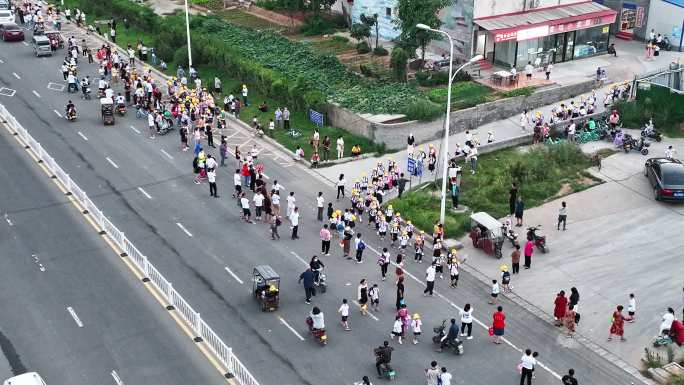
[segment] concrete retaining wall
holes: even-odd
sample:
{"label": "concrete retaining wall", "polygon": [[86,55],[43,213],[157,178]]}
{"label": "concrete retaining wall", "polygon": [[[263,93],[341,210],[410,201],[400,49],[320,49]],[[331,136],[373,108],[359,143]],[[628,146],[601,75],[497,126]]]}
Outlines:
{"label": "concrete retaining wall", "polygon": [[[595,82],[590,80],[565,86],[553,87],[540,90],[529,96],[520,96],[498,100],[473,107],[453,112],[451,116],[450,129],[450,134],[453,134],[478,127],[492,122],[509,118],[518,114],[524,109],[533,110],[552,103],[589,92],[595,88]],[[431,122],[412,121],[392,124],[374,123],[356,114],[338,106],[330,106],[328,110],[328,122],[334,126],[342,128],[353,133],[364,136],[378,143],[384,143],[388,149],[396,150],[403,149],[406,145],[405,140],[409,133],[413,133],[418,143],[423,143],[441,137],[444,123],[444,117]]]}

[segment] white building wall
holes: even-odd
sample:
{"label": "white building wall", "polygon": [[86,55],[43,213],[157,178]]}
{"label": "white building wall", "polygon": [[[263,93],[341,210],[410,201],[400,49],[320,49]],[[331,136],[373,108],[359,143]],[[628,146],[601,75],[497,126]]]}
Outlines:
{"label": "white building wall", "polygon": [[681,51],[682,28],[684,27],[684,0],[680,0],[682,7],[662,0],[651,0],[649,11],[649,16],[647,26],[647,31],[655,30],[656,34],[660,33],[669,38],[671,44]]}
{"label": "white building wall", "polygon": [[526,11],[532,9],[586,2],[588,0],[475,0],[474,5],[474,19],[505,14]]}
{"label": "white building wall", "polygon": [[[397,0],[355,0],[353,4],[351,15],[353,24],[360,22],[360,15],[363,14],[367,16],[371,16],[376,13],[378,14],[379,26],[379,34],[382,39],[391,40],[395,38],[399,35],[400,31],[394,28],[397,26],[392,21],[396,16],[396,12]],[[372,37],[376,36],[374,27],[371,32]],[[390,14],[388,17],[388,8]]]}

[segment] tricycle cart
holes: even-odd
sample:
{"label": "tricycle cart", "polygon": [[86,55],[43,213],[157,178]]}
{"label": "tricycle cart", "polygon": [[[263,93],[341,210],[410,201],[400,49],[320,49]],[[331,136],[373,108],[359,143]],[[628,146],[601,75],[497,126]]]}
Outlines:
{"label": "tricycle cart", "polygon": [[101,112],[102,118],[104,125],[113,125],[115,121],[114,114],[114,101],[110,98],[100,98],[101,108]]}
{"label": "tricycle cart", "polygon": [[485,252],[498,258],[502,258],[502,248],[504,241],[504,236],[502,230],[503,224],[485,212],[478,212],[471,215],[471,226],[470,237],[475,248],[480,248]]}
{"label": "tricycle cart", "polygon": [[280,278],[274,270],[268,265],[259,265],[254,268],[253,273],[253,290],[255,297],[259,303],[262,311],[273,311],[277,310],[279,302],[279,288]]}
{"label": "tricycle cart", "polygon": [[52,50],[54,51],[58,49],[64,48],[64,40],[62,36],[58,31],[51,30],[49,31],[45,31],[45,36],[49,39]]}

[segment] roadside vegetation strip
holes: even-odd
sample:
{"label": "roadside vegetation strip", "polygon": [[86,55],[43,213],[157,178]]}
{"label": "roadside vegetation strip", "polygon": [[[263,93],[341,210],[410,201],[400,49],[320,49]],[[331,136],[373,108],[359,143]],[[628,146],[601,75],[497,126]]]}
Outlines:
{"label": "roadside vegetation strip", "polygon": [[636,129],[642,127],[652,118],[656,128],[668,137],[684,137],[684,95],[673,93],[667,88],[655,85],[651,85],[649,90],[636,89],[636,99],[633,102],[623,101],[618,102],[616,106],[620,115],[624,127]]}
{"label": "roadside vegetation strip", "polygon": [[[312,156],[311,147],[309,143],[315,129],[319,131],[321,142],[325,136],[330,136],[332,143],[331,153],[335,152],[335,140],[341,136],[345,142],[345,157],[351,156],[350,151],[354,144],[359,144],[363,153],[384,153],[385,148],[362,136],[356,135],[344,130],[326,125],[318,127],[309,120],[307,106],[299,106],[290,103],[290,93],[299,91],[283,87],[280,93],[274,95],[270,91],[264,92],[259,82],[246,75],[235,75],[229,71],[204,64],[200,61],[197,67],[204,85],[209,89],[213,88],[214,77],[220,77],[222,84],[222,94],[215,97],[217,105],[223,106],[223,98],[230,94],[240,97],[242,84],[247,84],[249,91],[248,98],[249,106],[245,106],[241,109],[239,118],[250,126],[255,115],[267,133],[269,120],[273,118],[275,109],[287,106],[291,113],[290,126],[302,134],[295,137],[288,134],[287,130],[277,128],[273,134],[273,138],[292,152],[299,146],[305,150],[307,160]],[[155,46],[157,41],[161,38],[147,28],[143,29],[132,24],[125,29],[120,22],[117,27],[117,44],[124,49],[129,44],[134,48],[141,39],[147,46]],[[166,60],[169,69],[165,72],[169,76],[174,76],[179,63],[187,70],[187,54],[173,55],[170,60]],[[111,9],[98,9],[93,17],[101,19],[111,18],[115,11]],[[65,0],[66,6],[76,7],[81,5],[82,0]],[[267,112],[260,111],[258,107],[262,103],[266,103],[269,107]],[[126,2],[137,10],[142,7]],[[162,18],[153,14],[150,16],[155,20]],[[176,51],[188,52],[184,48]],[[124,11],[121,15],[128,15]],[[324,112],[322,108],[318,112]]]}
{"label": "roadside vegetation strip", "polygon": [[[589,157],[583,153],[579,147],[571,143],[563,142],[559,144],[549,145],[543,144],[497,151],[479,156],[476,175],[471,175],[469,163],[459,162],[462,169],[461,193],[459,197],[459,206],[466,205],[470,211],[463,213],[456,213],[451,210],[452,204],[450,194],[447,190],[447,213],[445,222],[446,238],[453,239],[459,238],[471,229],[469,215],[473,212],[485,211],[497,219],[509,214],[508,196],[512,181],[518,183],[518,194],[523,199],[525,210],[538,206],[557,197],[584,190],[600,182],[585,170],[592,165]],[[428,181],[428,187],[419,186],[405,193],[401,199],[397,198],[384,204],[392,204],[395,212],[400,212],[404,220],[411,220],[416,227],[430,233],[435,222],[440,219],[441,179],[436,184]],[[423,178],[430,178],[429,173]]]}

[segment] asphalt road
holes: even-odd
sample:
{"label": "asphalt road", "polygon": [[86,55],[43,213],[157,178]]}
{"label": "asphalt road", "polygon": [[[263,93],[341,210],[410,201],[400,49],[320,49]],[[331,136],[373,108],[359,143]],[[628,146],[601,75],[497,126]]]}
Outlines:
{"label": "asphalt road", "polygon": [[72,384],[95,385],[162,383],[182,385],[195,384],[226,384],[221,374],[207,363],[190,338],[185,335],[162,306],[155,301],[93,229],[84,220],[58,189],[3,127],[0,131],[0,198],[3,219],[0,223],[0,242],[3,252],[0,261],[0,302],[3,306],[0,316],[0,347],[10,369],[0,371],[1,380],[28,370],[40,372],[48,384]]}
{"label": "asphalt road", "polygon": [[[313,300],[325,312],[330,344],[320,348],[307,336],[304,319],[311,307],[304,303],[303,290],[296,280],[311,255],[320,251],[314,209],[316,192],[321,191],[338,207],[330,184],[258,141],[269,184],[278,179],[287,193],[294,190],[302,213],[299,241],[288,240],[288,225],[281,226],[282,241],[271,241],[265,225],[241,223],[235,202],[231,198],[233,168],[227,167],[217,175],[220,199],[209,198],[208,186],[192,184],[191,153],[180,152],[177,132],[151,140],[145,135],[146,121],[135,119],[134,113],[118,119],[115,126],[102,126],[97,101],[79,101],[77,96],[47,89],[49,83],[63,84],[59,68],[61,57],[34,59],[29,48],[20,44],[3,44],[0,85],[17,90],[13,97],[0,96],[0,100],[48,151],[106,214],[150,259],[188,301],[192,303],[262,384],[350,384],[374,372],[372,349],[388,337],[394,318],[394,279],[380,282],[375,252],[384,246],[361,224],[358,230],[367,234],[366,262],[358,265],[340,258],[342,250],[333,243],[333,256],[322,258],[327,268],[329,291]],[[423,370],[433,358],[450,370],[458,384],[514,383],[521,350],[528,347],[540,352],[541,365],[536,369],[536,383],[551,384],[570,367],[574,367],[582,384],[621,385],[633,382],[630,376],[584,347],[560,337],[557,329],[512,303],[502,300],[507,316],[507,344],[497,346],[488,341],[486,328],[491,322],[492,306],[487,304],[489,287],[463,273],[457,290],[450,289],[441,281],[437,282],[438,297],[425,299],[421,294],[425,266],[411,263],[407,267],[406,299],[410,312],[423,315],[424,335],[421,345],[395,345],[393,363],[398,372],[398,384],[417,384],[423,382]],[[432,327],[447,318],[458,318],[457,308],[471,302],[480,325],[474,325],[475,340],[466,341],[464,357],[435,353],[430,340]],[[350,333],[340,329],[336,312],[342,298],[355,299],[357,283],[364,277],[381,286],[381,310],[366,318],[352,312]],[[260,313],[251,295],[251,269],[258,264],[270,264],[281,276],[281,308],[275,313]],[[80,117],[72,124],[58,117],[70,96],[76,102]],[[251,148],[254,138],[233,127],[224,132],[244,148]],[[84,64],[79,71],[93,75],[96,68]]]}

